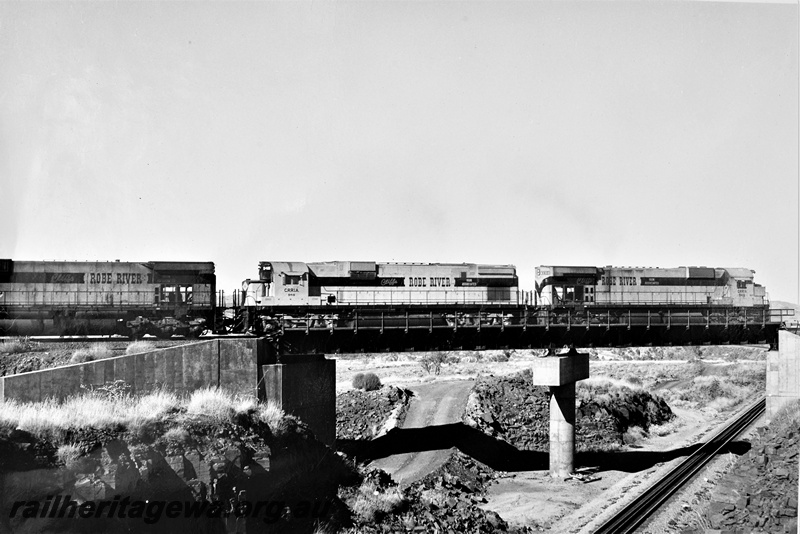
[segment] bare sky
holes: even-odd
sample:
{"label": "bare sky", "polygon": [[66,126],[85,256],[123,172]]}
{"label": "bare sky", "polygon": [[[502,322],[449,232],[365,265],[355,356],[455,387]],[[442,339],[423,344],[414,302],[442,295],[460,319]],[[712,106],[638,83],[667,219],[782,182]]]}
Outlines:
{"label": "bare sky", "polygon": [[511,263],[517,265],[522,287],[531,288],[536,264],[750,267],[773,299],[798,300],[798,5],[701,2],[319,2],[1,2],[0,16],[0,256],[15,259],[199,260],[216,262],[219,288],[230,291],[257,274],[257,262],[348,260]]}

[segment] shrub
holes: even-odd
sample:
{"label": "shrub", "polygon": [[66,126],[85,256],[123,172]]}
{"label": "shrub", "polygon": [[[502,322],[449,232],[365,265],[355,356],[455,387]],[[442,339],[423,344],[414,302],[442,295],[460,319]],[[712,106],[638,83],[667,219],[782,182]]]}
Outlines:
{"label": "shrub", "polygon": [[77,349],[72,355],[70,359],[70,363],[76,364],[80,363],[84,363],[95,360],[91,355],[87,349]]}
{"label": "shrub", "polygon": [[15,354],[34,351],[36,346],[28,337],[19,337],[0,342],[0,354]]}
{"label": "shrub", "polygon": [[670,421],[660,424],[651,425],[649,428],[649,434],[661,437],[668,435],[675,432],[685,424],[684,420],[674,416]]}
{"label": "shrub", "polygon": [[429,374],[434,373],[432,374],[438,375],[441,370],[441,365],[446,362],[447,358],[446,353],[437,352],[425,354],[419,361],[424,371]]}
{"label": "shrub", "polygon": [[75,444],[61,444],[56,451],[56,455],[59,462],[64,464],[67,469],[72,469],[77,466],[82,455],[82,452],[79,446]]}
{"label": "shrub", "polygon": [[640,386],[643,384],[642,380],[639,376],[633,375],[627,375],[624,380],[631,384],[638,386]]}
{"label": "shrub", "polygon": [[493,362],[507,362],[509,359],[509,351],[504,351],[506,352],[501,352],[491,353],[486,356],[486,361]]}
{"label": "shrub", "polygon": [[625,432],[622,437],[624,444],[630,446],[637,446],[646,436],[646,432],[639,426],[630,426]]}
{"label": "shrub", "polygon": [[446,353],[443,358],[443,363],[448,364],[456,364],[461,363],[462,359],[458,354],[452,353]]}
{"label": "shrub", "polygon": [[361,389],[365,391],[371,391],[380,389],[382,385],[379,378],[376,374],[369,372],[371,373],[357,373],[353,378],[352,386],[356,389]]}
{"label": "shrub", "polygon": [[187,430],[183,428],[179,427],[172,427],[167,430],[163,435],[163,440],[168,443],[181,444],[189,442],[189,434]]}

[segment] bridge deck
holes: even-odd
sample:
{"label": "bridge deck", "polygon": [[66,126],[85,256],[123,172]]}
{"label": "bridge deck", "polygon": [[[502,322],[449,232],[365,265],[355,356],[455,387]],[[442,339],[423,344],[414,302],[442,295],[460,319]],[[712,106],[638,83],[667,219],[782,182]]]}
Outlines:
{"label": "bridge deck", "polygon": [[349,352],[376,352],[385,351],[524,348],[544,348],[568,345],[579,347],[606,346],[670,346],[716,344],[769,344],[777,347],[780,322],[767,310],[695,308],[682,310],[618,309],[587,313],[570,310],[538,310],[522,309],[447,313],[440,310],[422,313],[361,310],[346,315],[334,314],[311,314],[301,317],[279,316],[266,326],[267,335],[280,343],[280,353]]}

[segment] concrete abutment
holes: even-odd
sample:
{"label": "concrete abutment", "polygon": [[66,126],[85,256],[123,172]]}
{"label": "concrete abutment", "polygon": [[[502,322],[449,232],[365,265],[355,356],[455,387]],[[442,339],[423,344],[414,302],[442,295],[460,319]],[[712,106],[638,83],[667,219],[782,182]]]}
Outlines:
{"label": "concrete abutment", "polygon": [[769,351],[767,358],[766,393],[766,414],[767,422],[771,421],[780,408],[791,401],[800,399],[800,336],[789,331],[783,330],[778,332],[779,338],[779,351]]}

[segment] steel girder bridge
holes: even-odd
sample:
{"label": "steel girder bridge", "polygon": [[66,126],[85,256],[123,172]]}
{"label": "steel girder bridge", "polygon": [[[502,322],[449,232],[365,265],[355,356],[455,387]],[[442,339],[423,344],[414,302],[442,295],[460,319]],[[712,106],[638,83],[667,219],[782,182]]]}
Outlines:
{"label": "steel girder bridge", "polygon": [[334,314],[308,314],[304,316],[279,316],[271,318],[265,329],[266,337],[272,340],[279,354],[344,353],[397,351],[512,349],[578,347],[672,346],[746,344],[767,344],[777,348],[778,331],[786,314],[779,310],[710,307],[646,309],[624,308],[610,308],[601,310],[559,309],[520,307],[511,309],[477,308],[473,310],[429,309],[423,311],[406,309],[354,309]]}

